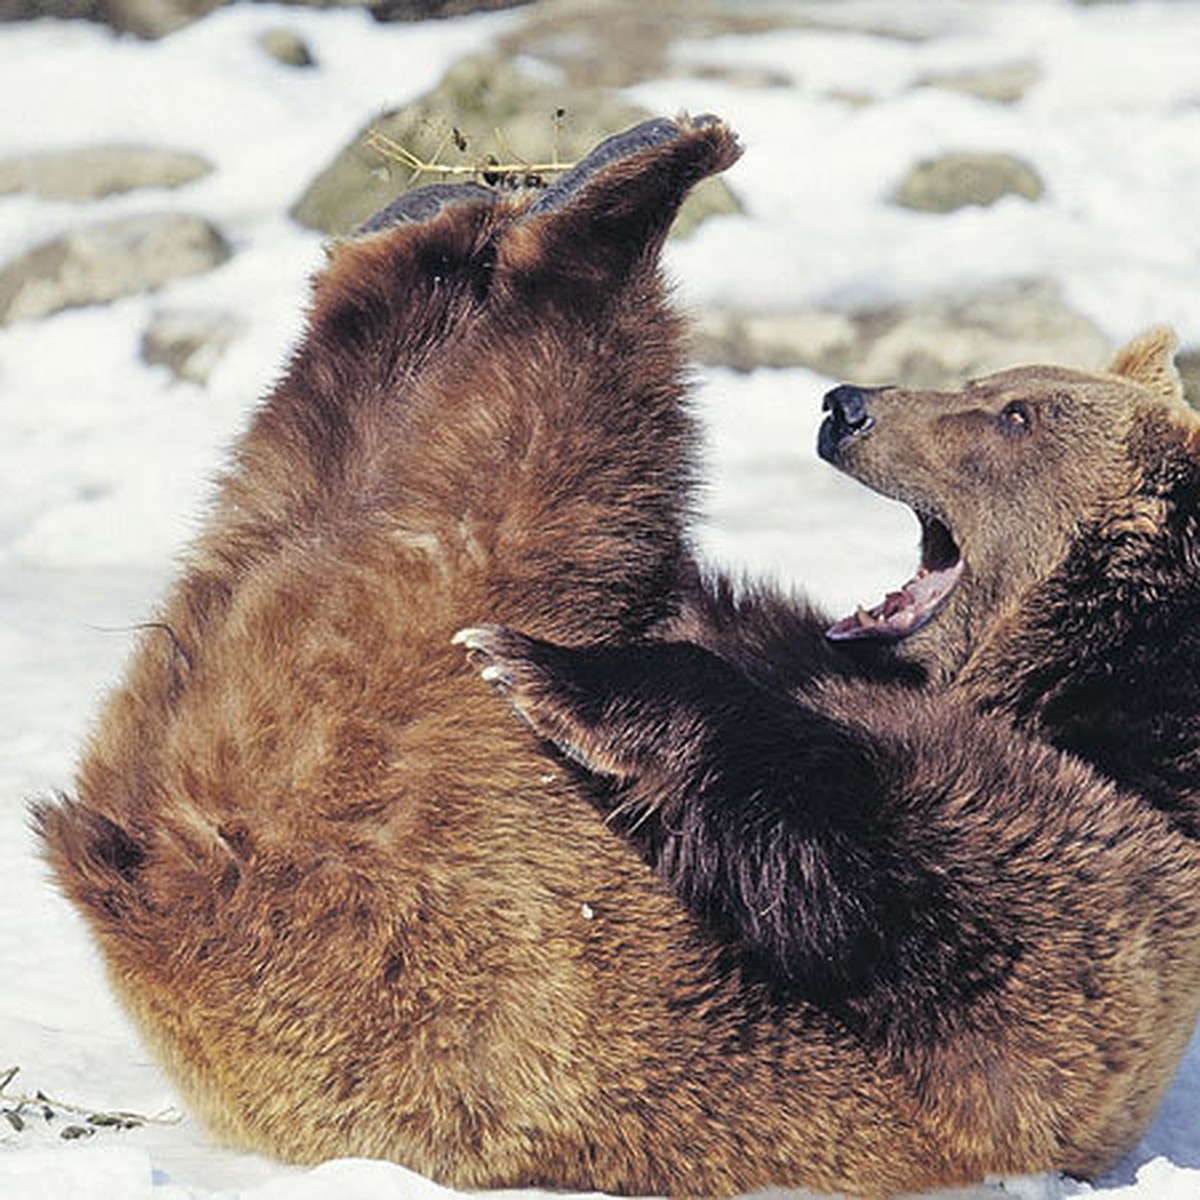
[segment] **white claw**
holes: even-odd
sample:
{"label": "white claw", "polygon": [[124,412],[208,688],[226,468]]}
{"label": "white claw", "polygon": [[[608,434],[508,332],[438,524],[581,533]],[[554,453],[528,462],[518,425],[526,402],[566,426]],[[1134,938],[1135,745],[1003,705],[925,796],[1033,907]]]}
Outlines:
{"label": "white claw", "polygon": [[482,649],[490,631],[487,627],[467,627],[456,631],[451,640],[451,645],[463,646],[469,649]]}

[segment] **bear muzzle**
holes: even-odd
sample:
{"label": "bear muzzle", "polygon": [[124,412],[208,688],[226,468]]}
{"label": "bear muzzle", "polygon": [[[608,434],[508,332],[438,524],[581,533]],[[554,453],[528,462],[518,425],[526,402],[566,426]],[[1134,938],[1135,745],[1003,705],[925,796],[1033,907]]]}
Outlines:
{"label": "bear muzzle", "polygon": [[820,428],[818,439],[818,452],[823,459],[836,464],[839,452],[849,441],[868,432],[875,423],[870,411],[870,400],[881,389],[842,384],[828,392],[824,397],[823,410],[827,415]]}

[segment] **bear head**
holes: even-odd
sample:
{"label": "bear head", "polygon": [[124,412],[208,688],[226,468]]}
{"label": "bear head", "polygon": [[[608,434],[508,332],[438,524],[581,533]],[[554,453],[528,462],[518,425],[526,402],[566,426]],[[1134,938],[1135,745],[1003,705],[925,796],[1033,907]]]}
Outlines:
{"label": "bear head", "polygon": [[914,578],[873,607],[838,621],[827,631],[830,639],[903,641],[902,654],[925,664],[934,679],[954,678],[1001,627],[1022,624],[1017,614],[1084,549],[1114,585],[1125,562],[1134,585],[1146,582],[1145,551],[1188,557],[1196,543],[1185,528],[1200,491],[1200,417],[1186,404],[1173,360],[1175,336],[1160,327],[1143,335],[1119,352],[1107,372],[1093,374],[1055,366],[1031,366],[1005,370],[948,392],[841,386],[828,393],[818,447],[822,457],[872,489],[911,506],[921,526],[921,561]]}

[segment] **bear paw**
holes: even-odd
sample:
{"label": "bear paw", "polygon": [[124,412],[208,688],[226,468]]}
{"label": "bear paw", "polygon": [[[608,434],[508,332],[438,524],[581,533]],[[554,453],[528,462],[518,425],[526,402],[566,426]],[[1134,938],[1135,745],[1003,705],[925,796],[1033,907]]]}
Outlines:
{"label": "bear paw", "polygon": [[573,651],[526,636],[506,627],[489,625],[461,629],[452,637],[452,644],[466,648],[471,664],[536,735],[589,772],[608,776],[625,774],[606,750],[606,740],[587,711],[586,683],[575,677]]}

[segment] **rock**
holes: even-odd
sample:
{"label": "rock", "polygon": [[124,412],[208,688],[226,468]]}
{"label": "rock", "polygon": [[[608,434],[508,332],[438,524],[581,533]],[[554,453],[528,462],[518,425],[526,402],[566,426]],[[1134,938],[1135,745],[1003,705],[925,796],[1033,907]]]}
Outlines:
{"label": "rock", "polygon": [[[501,39],[500,47],[512,55],[527,55],[557,68],[571,85],[623,87],[668,76],[713,70],[709,63],[693,68],[673,56],[673,48],[681,42],[695,43],[719,37],[757,35],[779,30],[804,29],[914,41],[924,41],[936,31],[922,5],[893,5],[885,16],[879,6],[836,5],[825,2],[780,4],[771,0],[614,0],[539,0],[522,23]],[[720,77],[757,86],[779,86],[780,74],[743,67],[719,67]]]}
{"label": "rock", "polygon": [[[483,171],[489,161],[519,164],[534,175],[548,175],[547,163],[574,161],[604,137],[650,115],[606,89],[558,86],[522,69],[505,56],[487,54],[468,57],[454,64],[434,90],[407,107],[382,116],[363,129],[308,188],[290,212],[299,223],[332,235],[347,234],[409,187],[444,178],[437,172],[412,179],[412,169],[377,148],[382,139],[427,161]],[[736,200],[722,180],[708,180],[691,195],[675,226],[676,236],[684,236],[713,213],[741,211]]]}
{"label": "rock", "polygon": [[91,18],[98,6],[98,0],[0,0],[0,22],[32,20],[46,17],[64,20]]}
{"label": "rock", "polygon": [[[329,9],[344,9],[371,8],[371,0],[279,0],[289,8],[300,8],[324,10]],[[224,0],[225,3],[231,3],[235,0]]]}
{"label": "rock", "polygon": [[157,39],[175,31],[206,15],[222,4],[225,0],[0,0],[0,20],[24,20],[48,17],[63,19],[86,19],[107,25],[116,31],[145,39]]}
{"label": "rock", "polygon": [[97,7],[103,21],[116,30],[149,40],[161,38],[178,30],[209,14],[223,4],[225,0],[101,0]]}
{"label": "rock", "polygon": [[1012,104],[1023,99],[1027,91],[1039,80],[1041,73],[1037,63],[1030,61],[1022,61],[989,68],[978,68],[955,72],[929,74],[919,80],[917,86],[937,88],[965,93],[987,101],[1004,104]]}
{"label": "rock", "polygon": [[893,196],[894,203],[921,212],[947,213],[969,206],[989,206],[1007,195],[1018,195],[1035,202],[1044,194],[1044,185],[1034,168],[1019,158],[1003,153],[960,153],[947,154],[918,163],[900,185]]}
{"label": "rock", "polygon": [[851,109],[860,109],[872,106],[879,102],[879,98],[868,91],[859,89],[839,87],[827,90],[822,93],[825,98],[843,105]]}
{"label": "rock", "polygon": [[245,323],[236,315],[225,311],[201,309],[164,309],[157,312],[143,335],[141,349],[142,360],[150,365],[165,365],[177,379],[201,385],[206,384],[212,371],[229,345],[244,329]]}
{"label": "rock", "polygon": [[500,48],[512,56],[527,55],[557,68],[571,87],[626,86],[682,72],[670,64],[670,49],[675,43],[729,35],[746,35],[799,26],[801,19],[787,6],[749,2],[733,4],[715,0],[608,0],[599,16],[595,0],[541,0],[515,30],[500,39]]}
{"label": "rock", "polygon": [[83,19],[92,17],[99,4],[98,0],[0,0],[0,21],[11,21],[32,20],[44,17],[60,19]]}
{"label": "rock", "polygon": [[744,373],[760,368],[785,368],[801,366],[821,370],[823,365],[848,354],[848,349],[859,341],[853,315],[819,310],[785,313],[762,313],[717,310],[696,314],[692,335],[692,354],[704,365],[725,366]]}
{"label": "rock", "polygon": [[306,42],[296,33],[287,29],[277,28],[263,31],[256,40],[261,49],[281,65],[298,68],[309,68],[315,66],[315,60]]}
{"label": "rock", "polygon": [[793,87],[796,83],[795,78],[787,72],[767,67],[737,64],[726,64],[701,61],[674,66],[670,71],[670,75],[709,81],[744,88],[751,88],[767,90]]}
{"label": "rock", "polygon": [[69,307],[103,303],[122,296],[155,290],[174,279],[207,271],[230,258],[231,248],[220,232],[204,219],[184,213],[118,219],[67,233],[39,245],[0,269],[0,324],[48,315]]}
{"label": "rock", "polygon": [[1184,396],[1193,408],[1200,409],[1200,347],[1185,347],[1177,356],[1176,363],[1183,384]]}
{"label": "rock", "polygon": [[994,285],[968,295],[935,296],[910,305],[847,312],[817,309],[788,314],[710,312],[697,321],[694,350],[699,361],[745,371],[760,367],[804,366],[828,377],[866,384],[894,383],[912,387],[945,387],[1018,363],[1051,362],[1100,368],[1108,359],[1110,344],[1096,325],[1067,306],[1056,283],[1048,280],[1023,280]]}
{"label": "rock", "polygon": [[481,11],[488,11],[520,6],[532,2],[532,0],[369,0],[368,6],[375,19],[386,22],[395,21],[415,21],[433,18],[446,18]]}
{"label": "rock", "polygon": [[143,146],[106,145],[61,151],[28,154],[0,160],[0,194],[30,192],[44,198],[71,200],[93,199],[146,187],[175,188],[210,174],[214,166],[204,158],[193,153]]}

